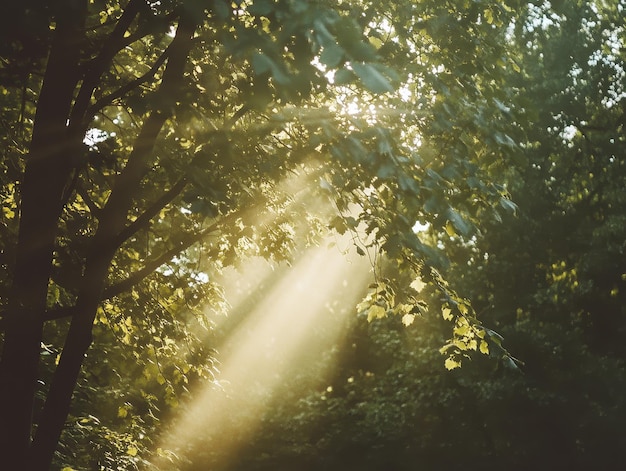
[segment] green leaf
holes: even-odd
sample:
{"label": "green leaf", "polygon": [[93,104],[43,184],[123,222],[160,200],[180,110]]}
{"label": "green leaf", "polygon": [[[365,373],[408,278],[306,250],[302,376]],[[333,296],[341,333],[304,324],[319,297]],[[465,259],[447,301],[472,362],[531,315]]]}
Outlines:
{"label": "green leaf", "polygon": [[455,209],[449,208],[448,210],[447,217],[454,227],[454,229],[464,236],[468,236],[472,233],[473,226],[464,219]]}
{"label": "green leaf", "polygon": [[496,98],[494,98],[494,102],[500,111],[505,114],[508,115],[510,114],[510,108],[505,105],[505,104]]}
{"label": "green leaf", "polygon": [[370,91],[377,94],[394,91],[394,88],[390,82],[382,73],[378,71],[376,67],[370,64],[354,62],[351,66],[354,72],[359,78],[365,87]]}
{"label": "green leaf", "polygon": [[398,182],[401,190],[411,192],[418,195],[420,189],[418,184],[413,178],[403,173],[398,176]]}
{"label": "green leaf", "polygon": [[274,10],[274,3],[270,0],[255,0],[247,9],[249,13],[255,16],[266,16]]}
{"label": "green leaf", "polygon": [[355,77],[354,73],[350,70],[345,68],[339,70],[334,74],[333,81],[334,85],[345,85],[351,83]]}
{"label": "green leaf", "polygon": [[256,52],[252,55],[251,64],[256,75],[261,75],[265,73],[270,72],[275,66],[273,62],[269,57],[264,54]]}
{"label": "green leaf", "polygon": [[515,142],[511,137],[506,134],[498,132],[494,134],[494,138],[498,144],[509,147],[516,147],[516,143]]}
{"label": "green leaf", "polygon": [[518,207],[514,202],[507,198],[503,197],[500,200],[500,205],[509,212],[513,214],[517,214]]}
{"label": "green leaf", "polygon": [[336,40],[334,36],[330,33],[323,21],[319,20],[314,22],[314,28],[317,41],[323,48],[329,47],[336,46]]}
{"label": "green leaf", "polygon": [[262,53],[256,52],[252,55],[251,64],[256,75],[261,75],[269,72],[279,85],[286,85],[290,83],[290,77],[282,71],[280,67],[269,57]]}
{"label": "green leaf", "polygon": [[329,43],[323,47],[322,53],[320,55],[320,61],[328,67],[328,68],[332,69],[338,66],[341,62],[344,56],[344,50],[335,43]]}

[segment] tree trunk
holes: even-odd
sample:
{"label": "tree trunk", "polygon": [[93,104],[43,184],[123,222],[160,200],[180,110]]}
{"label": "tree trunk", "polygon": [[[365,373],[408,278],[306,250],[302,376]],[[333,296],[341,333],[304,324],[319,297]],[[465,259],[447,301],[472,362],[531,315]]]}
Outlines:
{"label": "tree trunk", "polygon": [[[151,167],[150,163],[154,144],[165,122],[171,115],[171,110],[157,110],[147,117],[124,169],[116,179],[114,187],[108,200],[99,217],[98,228],[91,244],[75,310],[60,359],[52,381],[30,455],[29,470],[34,471],[45,471],[49,468],[66,419],[70,411],[71,399],[87,351],[92,342],[93,324],[107,279],[109,267],[117,249],[124,241],[119,238],[127,223],[127,216],[142,180]],[[183,16],[180,20],[175,37],[171,44],[169,58],[158,93],[170,98],[175,96],[181,84],[196,25],[192,19]]]}
{"label": "tree trunk", "polygon": [[115,251],[114,247],[97,253],[95,244],[83,278],[80,297],[66,339],[58,366],[55,371],[42,414],[35,436],[32,450],[30,454],[31,463],[28,469],[32,471],[45,471],[49,469],[69,411],[73,392],[76,385],[84,357],[92,341],[92,329],[95,316],[101,297],[110,264]]}
{"label": "tree trunk", "polygon": [[51,49],[36,112],[29,154],[20,188],[20,222],[15,264],[2,355],[0,362],[0,456],[7,469],[24,469],[24,460],[29,451],[32,421],[32,413],[39,360],[43,321],[57,225],[62,209],[63,194],[72,170],[71,153],[75,148],[67,137],[66,125],[76,84],[80,42],[83,33],[87,2],[68,1],[59,6],[63,13],[57,20],[54,39]]}

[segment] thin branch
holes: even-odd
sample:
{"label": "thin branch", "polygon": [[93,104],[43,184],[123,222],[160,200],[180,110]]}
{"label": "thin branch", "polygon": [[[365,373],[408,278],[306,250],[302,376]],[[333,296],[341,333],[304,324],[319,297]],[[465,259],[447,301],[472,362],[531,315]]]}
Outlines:
{"label": "thin branch", "polygon": [[229,129],[233,128],[237,121],[245,115],[251,109],[246,105],[242,105],[233,115],[233,116],[228,119],[226,123],[226,128]]}
{"label": "thin branch", "polygon": [[83,186],[79,182],[76,186],[76,191],[77,193],[88,207],[92,215],[97,219],[98,215],[101,210],[91,198]]}
{"label": "thin branch", "polygon": [[89,65],[76,99],[70,117],[70,121],[74,126],[78,126],[77,132],[83,127],[86,114],[89,109],[89,103],[101,77],[111,62],[113,58],[125,43],[125,35],[128,29],[142,8],[147,7],[145,0],[130,0],[112,32],[96,58],[92,60]]}
{"label": "thin branch", "polygon": [[107,299],[120,294],[132,288],[154,272],[163,265],[169,262],[175,257],[191,246],[205,238],[225,224],[231,223],[242,215],[241,211],[236,211],[224,217],[197,233],[189,233],[183,234],[174,247],[173,247],[151,261],[147,262],[145,266],[132,274],[127,278],[104,289],[103,299]]}
{"label": "thin branch", "polygon": [[116,238],[115,245],[120,246],[138,232],[147,227],[150,221],[164,208],[179,195],[188,183],[186,177],[183,177],[171,188],[159,198],[135,220],[121,231]]}
{"label": "thin branch", "polygon": [[112,104],[116,100],[124,96],[128,93],[154,77],[165,61],[168,57],[169,53],[169,46],[159,57],[148,71],[143,75],[124,85],[115,91],[99,99],[88,109],[87,113],[88,117],[94,115],[105,107]]}
{"label": "thin branch", "polygon": [[156,258],[146,263],[144,267],[133,273],[127,278],[104,289],[103,299],[107,299],[120,294],[132,288],[154,272],[160,267],[170,261],[176,256],[194,244],[216,231],[223,221],[215,223],[201,231],[194,234],[185,234],[186,237],[181,239],[174,247],[166,251]]}

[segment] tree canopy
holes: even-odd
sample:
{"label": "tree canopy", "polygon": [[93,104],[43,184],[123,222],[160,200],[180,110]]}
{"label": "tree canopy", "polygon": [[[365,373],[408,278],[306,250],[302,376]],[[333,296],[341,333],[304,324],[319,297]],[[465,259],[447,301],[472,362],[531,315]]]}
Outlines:
{"label": "tree canopy", "polygon": [[358,316],[340,352],[333,353],[337,370],[326,383],[299,390],[308,373],[297,369],[263,416],[263,429],[241,445],[236,457],[209,446],[217,440],[209,434],[203,454],[182,469],[199,469],[207,463],[219,469],[470,469],[589,468],[618,469],[625,463],[621,451],[626,439],[621,424],[625,418],[623,333],[626,320],[622,297],[624,289],[624,205],[622,194],[624,147],[624,5],[589,2],[527,4],[508,28],[509,53],[520,69],[511,68],[504,82],[516,95],[508,104],[508,134],[517,144],[518,153],[506,166],[491,167],[491,178],[505,184],[518,208],[515,214],[502,214],[503,221],[485,220],[470,244],[452,231],[428,229],[431,236],[444,248],[450,261],[445,278],[472,301],[481,321],[504,336],[509,351],[521,360],[518,371],[476,356],[451,373],[436,361],[448,326],[438,315],[438,293],[426,287],[419,293],[430,311],[406,328],[396,316],[368,322],[365,315]]}
{"label": "tree canopy", "polygon": [[[499,389],[511,395],[519,376],[497,378],[479,395],[481,381],[467,360],[482,352],[494,364],[546,376],[554,367],[544,357],[590,363],[601,354],[609,373],[622,353],[623,217],[621,191],[625,109],[623,2],[421,1],[377,2],[174,0],[156,2],[93,0],[46,2],[30,0],[9,6],[0,26],[0,117],[2,146],[0,295],[2,350],[0,366],[0,449],[8,465],[35,470],[58,466],[131,470],[171,451],[155,451],[151,433],[185,400],[194,384],[216,379],[215,313],[229,310],[219,280],[222,271],[256,255],[277,262],[293,261],[302,246],[316,245],[329,231],[351,235],[358,254],[372,257],[372,281],[358,308],[375,359],[387,365],[376,371],[349,363],[337,378],[337,406],[372,387],[394,387],[390,372],[407,367],[411,382],[425,367],[437,382],[424,384],[421,407],[448,407],[431,399],[451,381],[458,381],[479,404]],[[418,318],[437,326],[401,351],[397,338],[416,328]],[[402,436],[366,414],[366,427],[377,427],[390,443]],[[569,348],[548,352],[567,325]],[[563,376],[557,387],[570,386],[578,377]],[[494,448],[499,453],[510,448],[509,436]],[[409,402],[408,391],[388,407]],[[421,347],[425,354],[416,360],[411,352]],[[396,333],[398,319],[410,329]],[[402,391],[423,387],[409,382]],[[588,350],[574,355],[575,344]],[[95,443],[95,452],[81,452]]]}

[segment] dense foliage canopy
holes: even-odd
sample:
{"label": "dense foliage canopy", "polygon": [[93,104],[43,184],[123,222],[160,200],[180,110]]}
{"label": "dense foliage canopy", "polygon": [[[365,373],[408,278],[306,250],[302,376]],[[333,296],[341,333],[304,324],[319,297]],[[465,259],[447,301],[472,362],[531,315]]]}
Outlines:
{"label": "dense foliage canopy", "polygon": [[[411,1],[378,2],[176,0],[158,1],[67,0],[55,3],[29,0],[8,6],[0,27],[1,222],[0,227],[0,294],[2,353],[0,368],[0,451],[7,464],[20,469],[135,469],[147,466],[240,469],[418,469],[494,468],[525,469],[542,461],[552,467],[611,468],[625,439],[618,426],[623,417],[624,245],[623,161],[626,120],[624,2]],[[217,381],[222,330],[214,322],[230,309],[219,281],[223,271],[256,255],[277,263],[297,260],[301,249],[323,240],[328,231],[351,235],[358,254],[370,256],[372,274],[344,343],[321,358],[306,357],[307,370],[291,369],[281,389],[262,399],[268,406],[263,426],[233,464],[228,462],[213,434],[191,454],[159,447],[162,424],[189,406],[196,386]],[[321,363],[336,365],[332,377],[320,377]],[[234,424],[247,413],[244,407],[231,417]],[[325,336],[323,320],[313,335]],[[267,279],[252,290],[261,294]]]}
{"label": "dense foliage canopy", "polygon": [[[445,277],[473,302],[482,322],[503,335],[511,353],[523,361],[518,372],[478,357],[449,373],[436,360],[446,329],[445,321],[426,315],[405,328],[397,317],[368,323],[364,316],[356,319],[351,335],[333,361],[340,366],[325,385],[298,391],[306,372],[293,372],[293,383],[286,384],[283,398],[266,411],[263,427],[250,442],[241,444],[240,457],[224,457],[218,449],[206,448],[205,456],[187,469],[201,469],[203,462],[218,465],[218,469],[450,469],[620,469],[625,463],[621,450],[626,440],[621,424],[626,416],[623,336],[626,325],[624,306],[624,203],[623,194],[626,127],[624,18],[625,3],[557,2],[525,6],[508,29],[509,52],[521,69],[512,71],[505,82],[516,95],[509,111],[509,135],[518,145],[519,153],[491,177],[506,184],[519,211],[514,215],[503,215],[503,221],[485,221],[471,244],[439,230],[430,234],[445,247],[451,261]],[[429,306],[438,305],[425,288],[421,294]]]}

